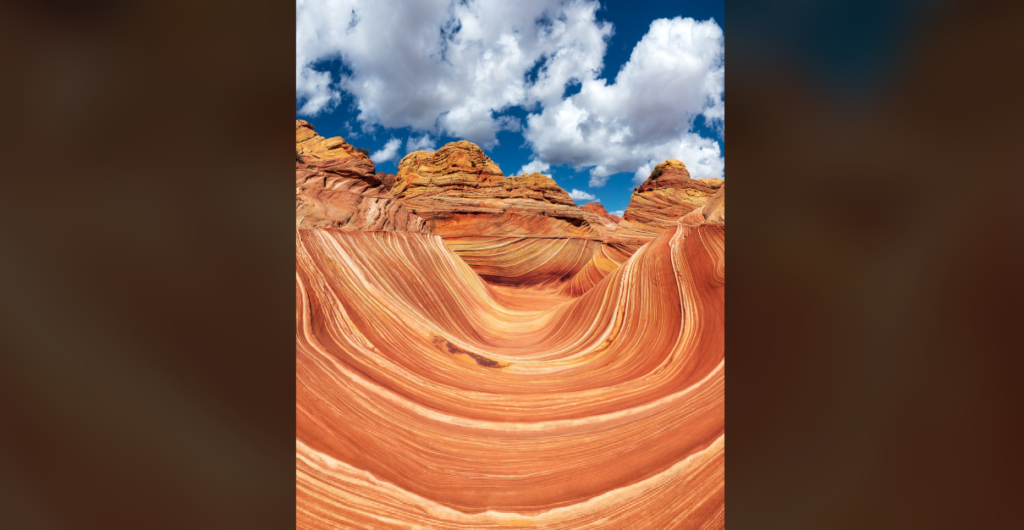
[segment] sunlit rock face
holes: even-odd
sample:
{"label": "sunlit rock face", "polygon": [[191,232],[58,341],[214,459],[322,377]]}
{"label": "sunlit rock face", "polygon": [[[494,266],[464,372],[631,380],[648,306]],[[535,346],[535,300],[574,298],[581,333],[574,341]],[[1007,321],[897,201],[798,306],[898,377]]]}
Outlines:
{"label": "sunlit rock face", "polygon": [[325,138],[316,133],[312,125],[304,120],[296,120],[296,155],[310,160],[321,160],[354,158],[368,164],[370,174],[375,173],[373,162],[364,154],[357,151],[341,137]]}
{"label": "sunlit rock face", "polygon": [[653,235],[616,242],[602,215],[573,206],[564,191],[542,175],[505,178],[483,153],[461,144],[436,158],[421,156],[414,175],[404,161],[390,188],[359,153],[314,139],[304,156],[297,123],[296,198],[296,519],[302,529],[599,528],[724,528],[724,186]]}
{"label": "sunlit rock face", "polygon": [[683,218],[683,222],[690,224],[701,224],[705,223],[723,225],[725,224],[725,184],[723,182],[711,199],[701,208],[693,210]]}
{"label": "sunlit rock face", "polygon": [[694,210],[703,207],[711,197],[725,182],[721,179],[692,179],[683,162],[674,159],[670,159],[657,165],[645,182],[634,191],[629,205],[624,213],[615,235],[624,241],[629,238],[638,239],[642,243],[658,235],[673,225],[676,220]]}
{"label": "sunlit rock face", "polygon": [[487,281],[500,284],[517,285],[529,284],[558,286],[575,276],[591,259],[614,229],[605,218],[576,206],[568,194],[549,177],[536,173],[505,178],[499,167],[474,143],[463,141],[448,144],[434,152],[419,151],[408,154],[398,165],[399,171],[390,190],[394,196],[427,222],[434,233],[438,235]]}
{"label": "sunlit rock face", "polygon": [[399,164],[399,171],[391,190],[392,194],[426,220],[440,236],[557,236],[603,238],[607,233],[601,218],[576,206],[568,194],[550,178],[539,173],[510,177],[505,177],[498,166],[475,144],[464,140],[448,144],[434,152],[419,151],[408,154]]}

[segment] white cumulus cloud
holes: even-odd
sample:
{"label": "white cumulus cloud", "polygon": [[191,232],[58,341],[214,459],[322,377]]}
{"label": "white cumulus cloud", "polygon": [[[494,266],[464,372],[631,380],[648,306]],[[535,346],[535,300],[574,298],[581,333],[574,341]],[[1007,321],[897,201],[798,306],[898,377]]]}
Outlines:
{"label": "white cumulus cloud", "polygon": [[407,140],[406,147],[406,152],[421,151],[435,151],[436,145],[436,140],[432,138],[428,135],[424,135],[417,137],[410,135]]}
{"label": "white cumulus cloud", "polygon": [[569,194],[570,198],[577,202],[582,201],[599,201],[599,199],[594,195],[584,191],[573,189]]}
{"label": "white cumulus cloud", "polygon": [[570,164],[579,169],[590,167],[590,187],[602,187],[611,174],[630,171],[641,183],[654,165],[668,158],[676,158],[684,162],[694,178],[723,177],[724,161],[718,143],[692,132],[694,120],[701,116],[710,127],[720,127],[724,119],[724,37],[722,29],[713,20],[701,21],[680,17],[653,21],[648,32],[634,48],[630,58],[610,84],[604,79],[590,78],[583,80],[580,92],[528,116],[524,134],[538,160],[554,165]]}
{"label": "white cumulus cloud", "polygon": [[624,210],[617,210],[615,211],[609,212],[610,215],[613,215],[621,218],[624,213]]}
{"label": "white cumulus cloud", "polygon": [[[534,154],[520,172],[549,171],[552,166],[565,165],[590,172],[590,187],[602,187],[613,173],[630,172],[641,183],[652,167],[670,157],[684,161],[694,178],[724,177],[724,159],[719,142],[696,134],[693,123],[698,119],[724,139],[724,33],[714,20],[698,21],[682,17],[654,20],[628,60],[612,79],[598,78],[613,26],[598,19],[598,0],[418,0],[414,3],[376,0],[296,0],[296,96],[299,116],[315,116],[349,104],[356,111],[357,128],[368,134],[380,128],[409,128],[419,137],[408,139],[407,148],[433,148],[438,136],[449,135],[493,149],[500,131],[521,132]],[[515,106],[530,112],[524,121],[503,113]],[[579,84],[580,93],[563,98],[566,85]]]}
{"label": "white cumulus cloud", "polygon": [[393,159],[396,157],[398,150],[402,145],[402,141],[397,138],[391,138],[385,145],[384,147],[371,155],[370,158],[374,163],[379,163],[388,161]]}
{"label": "white cumulus cloud", "polygon": [[550,171],[550,164],[537,160],[532,160],[520,168],[518,175],[531,174],[535,172],[544,174],[550,176],[549,169]]}
{"label": "white cumulus cloud", "polygon": [[[676,141],[654,147],[648,152],[650,156],[646,162],[638,168],[634,174],[633,183],[638,185],[643,183],[650,175],[656,165],[670,158],[674,158],[684,162],[689,172],[693,178],[724,178],[724,160],[718,143],[693,133],[688,133]],[[591,181],[595,178],[591,174]]]}
{"label": "white cumulus cloud", "polygon": [[[595,18],[600,5],[596,0],[462,0],[420,0],[400,3],[377,0],[296,0],[296,95],[300,115],[313,116],[333,109],[351,96],[364,132],[379,126],[387,128],[408,127],[418,132],[463,138],[490,148],[497,144],[498,131],[520,131],[524,125],[516,118],[499,114],[515,105],[529,110],[558,104],[567,84],[593,78],[602,68],[607,39],[612,35],[612,25]],[[343,69],[329,67],[334,59],[340,59]]]}

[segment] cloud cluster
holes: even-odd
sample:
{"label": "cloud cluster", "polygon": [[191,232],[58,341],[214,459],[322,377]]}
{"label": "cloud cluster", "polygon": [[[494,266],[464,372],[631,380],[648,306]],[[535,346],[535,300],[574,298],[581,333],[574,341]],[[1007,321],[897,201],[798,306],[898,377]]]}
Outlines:
{"label": "cloud cluster", "polygon": [[[718,142],[692,132],[695,119],[724,135],[724,36],[716,22],[680,18],[655,20],[612,82],[599,77],[613,25],[597,19],[597,0],[420,0],[396,5],[380,0],[296,0],[296,94],[299,115],[312,116],[352,103],[363,131],[408,127],[421,136],[407,139],[406,150],[433,149],[440,134],[466,139],[491,150],[501,130],[522,132],[534,155],[519,173],[546,172],[554,165],[570,165],[579,170],[590,169],[590,187],[603,187],[610,175],[631,171],[640,183],[655,165],[670,157],[684,161],[694,178],[724,177],[724,160]],[[529,112],[524,123],[505,112],[516,106]],[[580,93],[563,98],[566,86],[579,83]]]}
{"label": "cloud cluster", "polygon": [[[633,183],[640,185],[648,178],[656,165],[670,158],[674,158],[684,162],[689,172],[693,178],[724,178],[724,162],[719,145],[712,140],[691,133],[687,133],[674,141],[670,141],[666,144],[653,146],[647,151],[646,160],[634,173]],[[601,186],[608,177],[595,177],[592,171],[591,178],[591,186],[595,180],[601,180]]]}
{"label": "cloud cluster", "polygon": [[[592,78],[600,69],[612,26],[595,18],[600,4],[594,0],[522,0],[514,3],[503,0],[419,0],[400,4],[400,8],[378,0],[296,0],[296,91],[301,115],[314,116],[341,103],[343,92],[353,95],[363,129],[409,127],[417,131],[461,137],[489,148],[497,144],[496,134],[502,130],[520,131],[522,124],[516,118],[499,114],[513,105],[529,109],[558,103],[568,82]],[[347,69],[336,76],[323,62],[340,58]]]}
{"label": "cloud cluster", "polygon": [[712,20],[699,22],[689,18],[655,19],[647,33],[635,47],[629,60],[620,71],[611,85],[604,79],[585,79],[579,93],[529,116],[524,134],[538,159],[553,165],[570,164],[578,168],[591,167],[589,186],[602,187],[610,175],[626,171],[636,171],[636,177],[641,183],[654,165],[668,158],[677,158],[685,162],[691,174],[697,178],[723,177],[724,163],[718,143],[691,132],[694,120],[700,117],[713,126],[724,119],[724,39],[722,29]]}
{"label": "cloud cluster", "polygon": [[371,155],[370,158],[375,164],[385,162],[395,158],[403,142],[397,138],[391,138],[385,145],[384,147]]}
{"label": "cloud cluster", "polygon": [[531,174],[536,172],[550,176],[550,164],[534,159],[521,167],[517,175]]}
{"label": "cloud cluster", "polygon": [[436,140],[432,138],[428,135],[424,135],[417,137],[410,135],[407,140],[406,147],[406,153],[417,151],[428,151],[432,152],[436,150]]}
{"label": "cloud cluster", "polygon": [[584,191],[573,189],[569,194],[570,198],[577,202],[582,201],[599,201],[599,199],[594,195]]}

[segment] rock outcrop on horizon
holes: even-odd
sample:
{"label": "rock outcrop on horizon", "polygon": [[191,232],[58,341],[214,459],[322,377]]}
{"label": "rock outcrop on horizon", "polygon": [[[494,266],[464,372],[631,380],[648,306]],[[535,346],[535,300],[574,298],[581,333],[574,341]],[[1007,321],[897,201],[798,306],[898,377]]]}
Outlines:
{"label": "rock outcrop on horizon", "polygon": [[425,222],[392,196],[376,176],[372,162],[339,138],[326,140],[319,136],[306,121],[296,120],[296,226],[302,228],[333,228],[345,230],[374,230],[431,232]]}
{"label": "rock outcrop on horizon", "polygon": [[[698,208],[692,208],[635,249],[600,239],[613,237],[601,215],[564,203],[564,190],[532,176],[507,178],[464,145],[437,158],[415,156],[417,172],[400,171],[390,190],[405,184],[396,197],[359,157],[297,158],[297,200],[332,204],[335,226],[311,223],[313,202],[296,206],[296,524],[301,529],[370,528],[551,528],[724,529],[724,302],[725,266],[724,185]],[[510,271],[542,271],[563,267],[556,289],[527,275],[518,278]],[[348,199],[320,199],[327,192],[348,193]],[[498,234],[460,236],[459,229]],[[588,222],[574,225],[572,207]],[[481,172],[465,171],[464,156]],[[493,212],[501,203],[515,212]],[[531,238],[531,227],[548,232]],[[542,214],[563,208],[561,217]]]}
{"label": "rock outcrop on horizon", "polygon": [[464,140],[447,144],[434,152],[419,151],[408,154],[400,161],[391,191],[395,197],[419,216],[461,257],[489,282],[511,284],[544,284],[556,286],[567,281],[583,269],[605,242],[610,232],[606,219],[578,207],[565,191],[550,178],[538,173],[509,177],[475,144]]}
{"label": "rock outcrop on horizon", "polygon": [[683,162],[675,159],[669,159],[656,166],[650,175],[640,187],[636,188],[618,226],[616,235],[621,238],[630,238],[639,239],[641,243],[654,238],[668,228],[674,225],[675,221],[696,209],[703,207],[724,183],[723,179],[692,179]]}
{"label": "rock outcrop on horizon", "polygon": [[578,207],[565,191],[551,178],[538,173],[509,177],[476,145],[466,140],[447,144],[434,152],[418,151],[407,154],[398,164],[398,171],[391,193],[426,220],[439,236],[564,236],[601,238],[607,234],[599,217]]}
{"label": "rock outcrop on horizon", "polygon": [[375,174],[374,164],[367,155],[358,151],[341,137],[325,138],[316,133],[312,125],[304,120],[296,120],[296,156],[314,160],[323,160],[352,158],[368,165],[370,174]]}

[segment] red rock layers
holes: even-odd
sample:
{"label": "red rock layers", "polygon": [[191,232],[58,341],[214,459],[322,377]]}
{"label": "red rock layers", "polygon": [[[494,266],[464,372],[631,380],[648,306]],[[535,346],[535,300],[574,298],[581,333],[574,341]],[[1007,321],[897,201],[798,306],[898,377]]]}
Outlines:
{"label": "red rock layers", "polygon": [[296,155],[307,159],[320,160],[351,158],[359,159],[370,166],[370,174],[375,173],[373,162],[363,153],[358,152],[341,137],[324,138],[317,134],[312,125],[304,120],[296,120]]}
{"label": "red rock layers", "polygon": [[686,224],[679,221],[579,298],[570,299],[531,289],[495,292],[435,236],[414,233],[301,230],[297,245],[296,339],[297,401],[297,520],[300,528],[724,528],[724,226]]}

